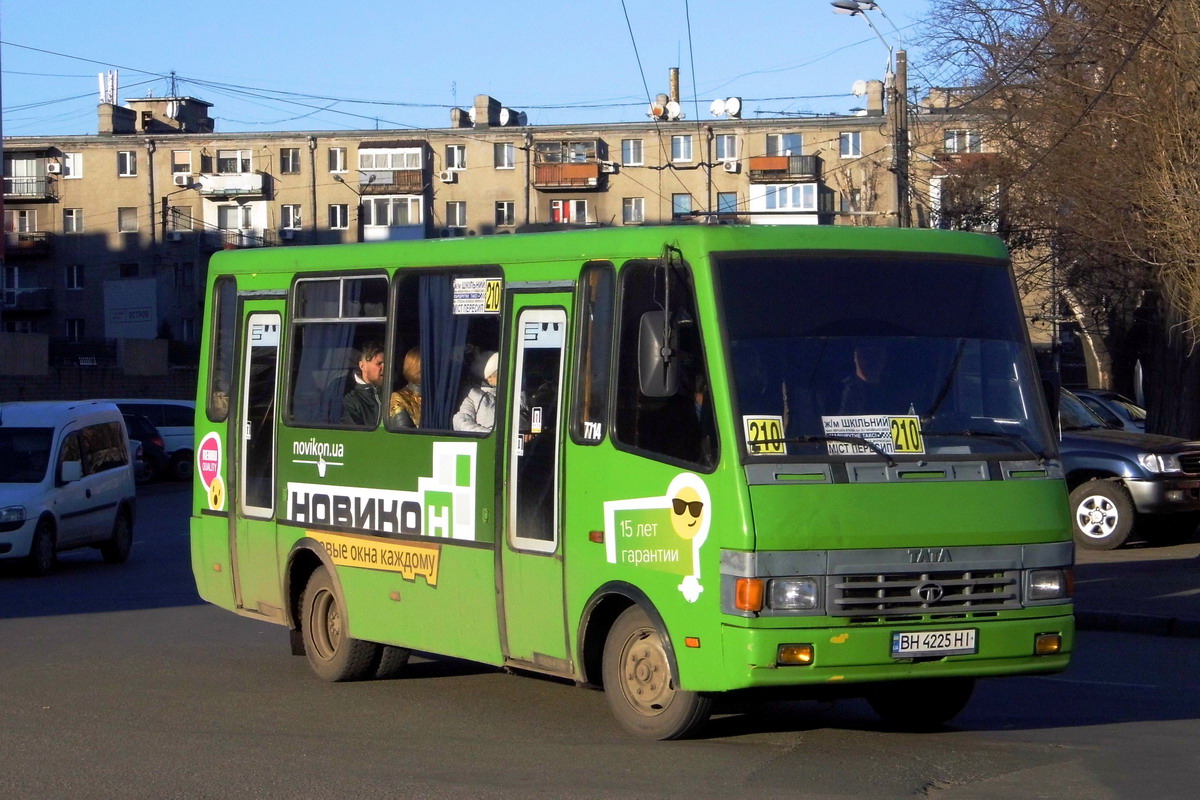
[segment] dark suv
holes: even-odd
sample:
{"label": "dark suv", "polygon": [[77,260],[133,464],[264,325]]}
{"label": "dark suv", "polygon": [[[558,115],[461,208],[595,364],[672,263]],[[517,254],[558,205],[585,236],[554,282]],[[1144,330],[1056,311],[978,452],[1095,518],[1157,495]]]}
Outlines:
{"label": "dark suv", "polygon": [[1061,452],[1068,485],[1075,540],[1080,546],[1095,549],[1113,549],[1122,545],[1136,528],[1140,536],[1157,533],[1184,534],[1194,531],[1200,509],[1200,443],[1174,437],[1128,432],[1107,427],[1079,398],[1064,389],[1060,401]]}

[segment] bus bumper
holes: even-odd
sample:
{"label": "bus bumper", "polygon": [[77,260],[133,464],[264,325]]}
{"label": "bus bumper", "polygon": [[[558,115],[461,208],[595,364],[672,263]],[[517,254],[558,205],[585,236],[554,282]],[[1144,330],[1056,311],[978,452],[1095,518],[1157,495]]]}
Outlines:
{"label": "bus bumper", "polygon": [[[919,624],[874,625],[870,627],[759,628],[723,626],[723,643],[728,689],[852,683],[943,677],[974,677],[1053,673],[1066,669],[1073,647],[1075,624],[1069,605],[1061,615],[967,621],[951,620]],[[919,658],[897,658],[892,655],[893,634],[927,631],[958,631],[974,628],[976,652]],[[783,645],[811,644],[814,656],[808,665],[779,665],[779,652]],[[1044,634],[1059,634],[1062,646],[1055,654],[1035,655],[1035,639]]]}

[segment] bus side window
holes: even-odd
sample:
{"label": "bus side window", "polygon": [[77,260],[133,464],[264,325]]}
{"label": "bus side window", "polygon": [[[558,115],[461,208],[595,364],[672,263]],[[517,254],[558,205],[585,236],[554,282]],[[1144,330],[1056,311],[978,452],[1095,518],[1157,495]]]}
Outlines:
{"label": "bus side window", "polygon": [[590,262],[584,265],[579,281],[577,355],[572,417],[570,429],[574,441],[581,444],[599,445],[607,431],[608,401],[612,347],[615,278],[612,264],[608,262]]}
{"label": "bus side window", "polygon": [[213,292],[212,332],[206,410],[208,420],[221,423],[227,418],[233,366],[236,313],[236,280],[231,276],[221,276],[216,279]]}
{"label": "bus side window", "polygon": [[[617,370],[615,438],[619,444],[664,460],[683,462],[710,469],[715,462],[717,440],[706,366],[696,310],[695,297],[689,274],[683,266],[666,266],[660,261],[627,262],[621,272],[621,307]],[[672,357],[677,359],[679,379],[675,393],[667,397],[649,397],[641,394],[638,370],[639,331],[643,313],[662,310],[667,297],[667,280],[670,284],[668,316],[672,340]]]}

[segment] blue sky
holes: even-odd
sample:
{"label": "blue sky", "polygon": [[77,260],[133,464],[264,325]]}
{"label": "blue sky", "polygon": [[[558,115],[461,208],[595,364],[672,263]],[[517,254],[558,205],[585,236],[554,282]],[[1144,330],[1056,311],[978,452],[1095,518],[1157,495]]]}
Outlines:
{"label": "blue sky", "polygon": [[[685,117],[709,118],[712,99],[741,96],[744,117],[845,113],[862,102],[849,91],[856,80],[882,78],[888,51],[864,19],[835,14],[828,0],[633,0],[558,1],[460,0],[456,3],[406,2],[213,0],[194,5],[143,0],[61,0],[52,7],[43,0],[5,0],[0,8],[3,132],[7,136],[96,134],[99,72],[119,71],[119,99],[171,94],[170,73],[175,72],[178,93],[210,102],[218,131],[341,130],[448,127],[451,106],[469,107],[475,94],[489,94],[538,125],[645,120],[648,96],[668,91],[669,68],[679,66]],[[886,17],[872,11],[871,18],[888,44],[904,44],[909,52],[910,87],[923,88],[936,78],[921,60],[919,20],[931,0],[880,0]]]}

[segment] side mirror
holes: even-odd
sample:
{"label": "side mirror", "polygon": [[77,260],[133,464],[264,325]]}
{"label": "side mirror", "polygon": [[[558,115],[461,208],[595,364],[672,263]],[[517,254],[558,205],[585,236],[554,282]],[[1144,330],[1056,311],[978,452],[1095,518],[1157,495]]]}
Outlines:
{"label": "side mirror", "polygon": [[60,481],[65,484],[81,480],[82,476],[82,461],[74,460],[76,461],[64,461],[60,466]]}
{"label": "side mirror", "polygon": [[644,313],[641,317],[639,330],[638,355],[639,384],[641,393],[648,397],[670,397],[676,393],[678,386],[678,360],[669,349],[666,339],[667,324],[666,311],[659,310]]}

